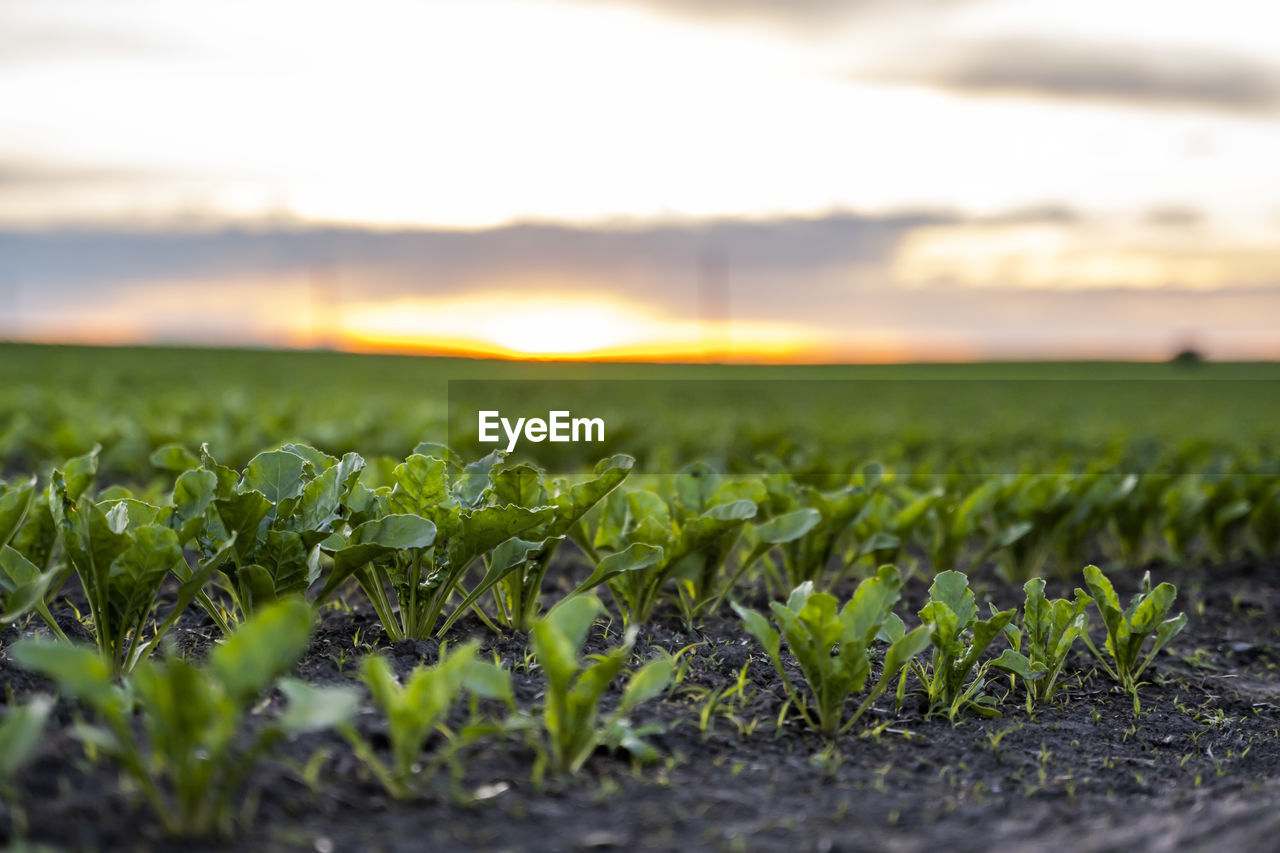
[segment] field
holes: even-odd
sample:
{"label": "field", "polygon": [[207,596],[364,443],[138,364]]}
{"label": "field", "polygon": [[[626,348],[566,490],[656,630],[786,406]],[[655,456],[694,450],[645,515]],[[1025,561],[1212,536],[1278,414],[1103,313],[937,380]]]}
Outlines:
{"label": "field", "polygon": [[[0,841],[74,849],[172,849],[801,850],[1266,848],[1279,825],[1280,682],[1275,652],[1280,620],[1280,366],[1267,364],[1034,364],[784,367],[508,363],[326,353],[70,348],[0,345],[0,675],[6,706],[0,721]],[[508,457],[474,441],[477,408],[529,415],[560,407],[604,418],[606,440],[593,444],[522,444]]]}

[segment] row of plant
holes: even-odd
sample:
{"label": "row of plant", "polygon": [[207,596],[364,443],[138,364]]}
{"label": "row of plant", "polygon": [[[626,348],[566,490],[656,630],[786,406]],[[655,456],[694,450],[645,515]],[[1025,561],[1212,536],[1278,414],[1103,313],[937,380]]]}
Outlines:
{"label": "row of plant", "polygon": [[[401,458],[425,436],[464,436],[475,427],[475,413],[450,412],[447,389],[452,380],[500,380],[502,407],[533,414],[565,396],[590,402],[591,414],[610,414],[605,444],[553,445],[564,470],[588,470],[595,458],[620,451],[635,455],[645,470],[674,472],[689,460],[713,461],[725,471],[756,471],[759,453],[783,460],[790,471],[837,475],[870,458],[897,470],[943,475],[953,471],[1084,473],[1098,470],[1166,474],[1280,474],[1274,425],[1280,412],[1273,365],[1207,365],[1189,372],[1162,365],[979,365],[817,368],[650,365],[525,364],[314,353],[101,349],[0,345],[0,475],[40,471],[102,443],[101,472],[111,481],[144,488],[155,474],[147,459],[158,448],[175,441],[192,448],[207,440],[224,463],[242,469],[260,449],[292,439],[340,457],[350,450]],[[555,380],[589,380],[591,389],[579,396]],[[521,447],[533,455],[553,448],[547,443]]]}
{"label": "row of plant", "polygon": [[[93,714],[93,722],[75,729],[91,757],[105,759],[127,776],[170,833],[192,835],[228,832],[246,781],[257,766],[286,736],[329,729],[339,730],[371,774],[396,798],[410,797],[465,748],[489,737],[520,738],[538,751],[536,772],[574,773],[599,746],[625,750],[642,760],[656,755],[627,720],[634,707],[665,692],[671,682],[675,663],[662,654],[630,675],[617,707],[605,714],[599,702],[631,658],[635,629],[603,655],[584,659],[581,648],[602,606],[595,597],[581,596],[566,601],[537,623],[532,634],[533,670],[541,675],[544,701],[535,714],[517,709],[509,670],[479,657],[477,642],[442,647],[436,664],[418,666],[401,684],[385,659],[375,654],[363,659],[359,672],[375,710],[385,721],[390,746],[384,753],[354,725],[362,694],[352,686],[317,687],[287,676],[307,649],[315,620],[311,604],[292,596],[266,605],[227,636],[201,664],[170,654],[143,661],[125,676],[117,676],[97,650],[59,640],[23,640],[11,649],[13,659],[51,679],[62,695],[75,700]],[[51,702],[37,698],[9,711],[0,728],[0,783],[9,794],[15,772],[36,748]],[[276,690],[284,699],[283,711],[263,719],[256,711]],[[433,735],[445,740],[432,762],[422,763],[424,746]],[[465,697],[470,697],[470,712],[456,728],[448,722]]]}
{"label": "row of plant", "polygon": [[[806,583],[823,592],[889,563],[929,575],[986,563],[1018,581],[1110,552],[1118,564],[1142,563],[1160,550],[1185,556],[1203,548],[1220,559],[1246,552],[1280,554],[1280,482],[1274,478],[1144,478],[1133,475],[952,477],[923,488],[876,465],[865,466],[835,489],[818,489],[785,472],[732,478],[695,464],[674,477],[650,478],[652,488],[627,488],[635,462],[625,455],[604,459],[586,478],[552,479],[528,464],[505,464],[499,452],[465,465],[443,446],[424,444],[402,462],[330,456],[303,445],[290,444],[256,455],[242,472],[219,464],[205,447],[197,454],[174,444],[154,452],[153,463],[173,472],[172,489],[140,495],[118,485],[94,491],[97,452],[73,458],[42,483],[34,477],[0,485],[0,623],[11,623],[33,614],[61,634],[49,603],[74,573],[83,588],[89,630],[116,671],[128,671],[147,656],[187,606],[201,607],[224,634],[271,600],[300,593],[320,605],[351,582],[368,598],[389,640],[443,636],[460,617],[472,612],[495,632],[527,631],[542,609],[543,578],[566,539],[573,540],[592,565],[573,592],[606,591],[627,624],[648,621],[659,607],[672,606],[690,623],[723,612],[728,600],[750,591],[780,598]],[[177,584],[173,600],[160,597],[165,583]]]}
{"label": "row of plant", "polygon": [[[629,718],[640,704],[670,694],[680,679],[680,653],[661,652],[631,672],[612,711],[603,710],[601,699],[631,664],[638,626],[628,626],[619,642],[602,654],[583,657],[583,646],[603,607],[591,594],[567,596],[531,625],[531,657],[521,667],[540,681],[540,705],[524,711],[516,703],[509,669],[479,656],[476,641],[441,648],[438,660],[397,680],[387,660],[373,653],[359,667],[373,710],[385,720],[386,750],[361,734],[354,721],[363,696],[351,686],[316,687],[287,676],[307,649],[315,621],[314,606],[294,595],[263,605],[215,646],[203,664],[170,653],[143,660],[122,676],[101,651],[59,640],[23,639],[10,652],[16,662],[50,678],[63,696],[77,700],[93,717],[75,730],[91,759],[108,761],[128,778],[170,834],[229,833],[249,776],[286,736],[329,729],[340,731],[357,757],[393,798],[418,795],[441,767],[459,768],[463,751],[484,742],[516,740],[533,748],[535,780],[546,771],[573,774],[600,748],[626,752],[639,762],[658,757],[643,738],[650,728],[633,726]],[[902,580],[894,567],[884,566],[860,584],[844,607],[807,581],[771,608],[775,627],[758,612],[734,604],[748,632],[759,641],[781,679],[787,697],[777,721],[780,727],[791,713],[829,741],[847,733],[894,683],[899,711],[912,673],[931,713],[954,719],[966,710],[998,717],[997,698],[987,675],[992,668],[1007,673],[1030,711],[1053,700],[1074,642],[1082,640],[1110,676],[1132,694],[1137,714],[1139,679],[1156,654],[1185,626],[1186,616],[1168,617],[1176,592],[1167,582],[1153,588],[1148,577],[1126,609],[1101,571],[1090,565],[1084,575],[1094,598],[1077,589],[1074,600],[1046,600],[1042,579],[1028,581],[1020,620],[1016,607],[982,618],[964,573],[949,571],[936,576],[914,630],[895,612]],[[9,711],[0,727],[0,786],[16,801],[12,779],[37,746],[51,702],[39,697]],[[1094,602],[1106,630],[1105,655],[1090,642],[1086,606]],[[264,718],[254,712],[275,688],[285,700],[283,709]],[[986,652],[1001,635],[1009,644],[997,658]],[[790,678],[783,640],[801,676]],[[424,750],[434,736],[438,742],[427,761]],[[887,708],[880,730],[894,718]]]}

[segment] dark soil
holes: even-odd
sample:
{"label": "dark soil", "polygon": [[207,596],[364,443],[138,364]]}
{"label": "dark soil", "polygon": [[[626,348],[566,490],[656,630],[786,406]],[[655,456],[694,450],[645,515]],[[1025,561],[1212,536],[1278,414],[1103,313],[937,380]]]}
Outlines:
{"label": "dark soil", "polygon": [[[1280,585],[1276,565],[1244,562],[1186,571],[1156,568],[1155,576],[1176,582],[1191,624],[1158,659],[1142,694],[1142,716],[1084,653],[1073,656],[1071,677],[1055,705],[1028,715],[1018,693],[1002,701],[1003,718],[926,719],[915,698],[897,716],[884,698],[875,711],[891,722],[876,736],[845,735],[833,751],[795,719],[777,729],[782,694],[774,670],[735,620],[712,620],[692,632],[672,617],[641,630],[637,658],[702,643],[687,654],[691,666],[670,699],[642,707],[635,722],[664,728],[649,739],[667,758],[639,769],[620,757],[597,753],[577,778],[533,784],[534,749],[520,739],[480,746],[464,756],[465,770],[454,785],[444,771],[419,799],[401,803],[389,799],[334,734],[301,738],[254,775],[253,821],[222,849],[309,850],[817,850],[1275,850],[1280,829]],[[153,815],[129,804],[112,769],[90,763],[71,729],[78,710],[61,702],[45,743],[18,779],[30,840],[72,849],[200,850],[202,845],[165,840]],[[299,675],[318,684],[349,681],[366,646],[381,647],[401,673],[437,655],[435,642],[387,645],[368,606],[352,595],[352,607],[329,608]],[[477,637],[516,671],[517,698],[526,708],[538,701],[538,680],[524,669],[526,638],[497,638],[470,616],[452,634]],[[0,681],[13,701],[50,688],[0,654]],[[697,688],[732,689],[747,664],[746,701],[727,700],[703,727]],[[184,615],[177,633],[182,647],[199,654],[214,634],[202,613]],[[1021,590],[994,582],[979,590],[1004,608],[1021,603]],[[304,784],[301,767],[317,749],[329,752],[315,786]],[[13,802],[7,798],[0,813],[0,842],[10,834]],[[358,726],[376,740],[381,729],[375,714],[365,713]],[[907,604],[918,608],[926,584],[913,580]],[[1139,577],[1122,575],[1121,596],[1135,588]],[[1053,595],[1068,594],[1069,584],[1050,584]],[[7,646],[17,633],[9,628],[0,639]],[[596,631],[591,651],[606,647]]]}

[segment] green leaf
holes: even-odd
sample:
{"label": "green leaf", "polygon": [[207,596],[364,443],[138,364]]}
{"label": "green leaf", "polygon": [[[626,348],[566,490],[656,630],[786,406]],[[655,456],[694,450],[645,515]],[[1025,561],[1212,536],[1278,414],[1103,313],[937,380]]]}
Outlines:
{"label": "green leaf", "polygon": [[553,626],[555,630],[566,638],[576,654],[585,641],[587,632],[597,617],[606,611],[599,600],[593,596],[578,596],[563,603],[548,614],[543,621],[547,622]]}
{"label": "green leaf", "polygon": [[626,573],[640,571],[662,563],[664,558],[664,549],[659,546],[635,543],[624,550],[601,559],[591,574],[570,593],[570,597],[577,596],[599,585]]}
{"label": "green leaf", "polygon": [[114,682],[111,668],[97,651],[89,647],[60,642],[41,640],[21,640],[11,648],[11,657],[24,667],[47,676],[57,684],[60,692],[80,700],[101,711],[118,708],[123,701],[123,694]]}
{"label": "green leaf", "polygon": [[53,705],[52,700],[44,696],[34,696],[25,705],[11,706],[0,725],[0,783],[7,785],[21,766],[34,752],[41,740],[46,720]]}
{"label": "green leaf", "polygon": [[913,658],[930,645],[931,639],[931,626],[921,625],[910,632],[902,635],[892,642],[885,655],[883,670],[881,681],[885,682],[888,678],[897,673]]}
{"label": "green leaf", "polygon": [[1145,596],[1134,610],[1130,620],[1132,632],[1145,634],[1154,629],[1159,622],[1163,620],[1170,609],[1176,597],[1176,589],[1173,585],[1166,582],[1156,587]]}
{"label": "green leaf", "polygon": [[479,697],[501,701],[510,706],[514,706],[514,698],[509,671],[490,661],[474,660],[468,665],[464,683],[467,690]]}
{"label": "green leaf", "polygon": [[992,642],[1000,635],[1016,614],[1016,609],[1007,609],[993,614],[989,619],[975,621],[970,624],[972,634],[968,651],[960,662],[960,668],[966,671],[977,665],[983,653]]}
{"label": "green leaf", "polygon": [[284,595],[305,592],[310,584],[309,551],[300,535],[291,531],[269,530],[254,555],[257,566],[264,570],[268,584],[262,591],[266,596],[263,601]]}
{"label": "green leaf", "polygon": [[284,694],[288,703],[285,712],[279,717],[279,724],[287,731],[295,733],[313,732],[336,727],[353,719],[359,703],[359,694],[349,687],[317,687],[296,679],[286,678],[279,681],[279,688]]}
{"label": "green leaf", "polygon": [[391,509],[396,513],[415,514],[430,518],[438,524],[440,520],[433,515],[449,498],[446,479],[447,467],[443,460],[415,454],[411,456],[393,470],[395,486],[389,499]]}
{"label": "green leaf", "polygon": [[549,518],[552,512],[550,507],[531,509],[511,505],[486,507],[468,511],[464,510],[461,516],[461,526],[449,540],[446,547],[449,565],[458,571],[464,570],[477,558],[504,541],[527,531]]}
{"label": "green leaf", "polygon": [[[546,526],[548,535],[555,536],[567,534],[574,524],[596,504],[610,493],[627,478],[633,469],[636,460],[630,456],[619,454],[600,461],[594,469],[595,479],[574,485],[554,498],[551,502],[555,513]],[[528,507],[534,504],[521,504]]]}
{"label": "green leaf", "polygon": [[977,608],[974,602],[974,593],[969,589],[967,575],[958,571],[944,571],[937,575],[929,590],[930,600],[944,603],[950,608],[960,626],[968,625],[977,615]]}
{"label": "green leaf", "polygon": [[627,714],[637,706],[656,697],[666,690],[675,674],[675,665],[673,660],[667,653],[647,663],[632,676],[625,689],[619,707],[619,713]]}
{"label": "green leaf", "polygon": [[276,587],[271,572],[266,568],[257,564],[252,564],[240,568],[237,572],[237,578],[246,611],[250,613],[277,598]]}
{"label": "green leaf", "polygon": [[[130,537],[115,530],[105,514],[87,498],[82,498],[78,504],[72,503],[60,472],[54,470],[49,488],[50,507],[55,523],[60,530],[66,555],[78,574],[90,600],[104,606],[110,585],[110,568],[115,559],[130,546]],[[106,630],[107,626],[98,625],[98,631]]]}
{"label": "green leaf", "polygon": [[499,470],[493,476],[493,494],[496,502],[532,508],[545,504],[546,491],[541,473],[530,465],[523,464]]}
{"label": "green leaf", "polygon": [[101,445],[96,445],[89,453],[68,460],[63,467],[63,477],[68,500],[75,503],[88,491],[96,476]]}
{"label": "green leaf", "polygon": [[755,527],[756,534],[760,541],[771,544],[780,544],[797,540],[811,531],[822,519],[820,512],[813,508],[804,508],[780,515]]}
{"label": "green leaf", "polygon": [[747,632],[757,640],[765,650],[773,661],[780,662],[780,637],[765,617],[753,609],[731,602],[731,607],[743,622]]}
{"label": "green leaf", "polygon": [[334,457],[309,445],[298,443],[286,443],[281,446],[281,450],[292,453],[302,458],[309,463],[313,471],[318,474],[327,470],[339,461]]}
{"label": "green leaf", "polygon": [[184,446],[176,443],[161,445],[150,454],[149,461],[154,467],[173,472],[181,472],[198,467],[200,461],[198,457]]}
{"label": "green leaf", "polygon": [[1163,648],[1178,634],[1185,628],[1188,618],[1184,612],[1177,616],[1164,621],[1157,627],[1156,639],[1153,645],[1152,656]]}
{"label": "green leaf", "polygon": [[98,501],[98,507],[106,513],[115,530],[122,533],[144,526],[156,524],[162,515],[161,508],[132,498]]}
{"label": "green leaf", "polygon": [[261,452],[249,462],[239,488],[242,493],[253,491],[259,492],[273,505],[278,506],[281,502],[300,496],[305,485],[304,475],[309,467],[307,461],[297,454],[284,450]]}
{"label": "green leaf", "polygon": [[354,530],[349,541],[353,544],[377,545],[389,549],[402,550],[431,547],[434,543],[436,531],[435,527],[429,520],[411,515],[399,515],[393,514],[364,523]]}
{"label": "green leaf", "polygon": [[905,624],[901,618],[895,613],[890,613],[886,618],[877,633],[877,639],[883,642],[892,643],[903,637],[906,632]]}
{"label": "green leaf", "polygon": [[271,503],[264,495],[256,491],[249,491],[215,499],[214,503],[215,511],[228,536],[234,533],[236,540],[236,550],[242,559],[250,555],[256,546],[260,527],[267,514],[271,509]]}
{"label": "green leaf", "polygon": [[457,499],[461,506],[469,508],[478,507],[483,501],[484,496],[491,484],[490,477],[493,469],[505,459],[506,451],[496,450],[478,460],[465,466],[457,482],[451,490],[452,496]]}
{"label": "green leaf", "polygon": [[1085,581],[1103,618],[1109,634],[1113,635],[1117,632],[1119,624],[1123,617],[1119,599],[1112,585],[1097,566],[1091,565],[1085,567],[1084,572]]}
{"label": "green leaf", "polygon": [[296,518],[295,527],[308,542],[308,546],[313,545],[323,537],[309,534],[327,534],[335,521],[339,520],[342,506],[356,484],[365,464],[364,459],[355,453],[347,453],[340,461],[326,456],[331,462],[320,475],[305,484],[295,513]]}
{"label": "green leaf", "polygon": [[492,552],[486,572],[481,581],[470,591],[437,632],[437,636],[443,636],[455,622],[459,618],[483,595],[509,574],[520,569],[547,546],[547,540],[532,542],[517,538],[512,538],[498,545]]}
{"label": "green leaf", "polygon": [[1023,655],[1010,649],[1004,649],[999,657],[991,661],[991,666],[1011,672],[1028,681],[1036,680],[1045,677],[1046,671],[1042,668],[1038,669],[1033,666],[1032,662]]}
{"label": "green leaf", "polygon": [[278,678],[288,672],[307,649],[313,625],[314,612],[304,600],[289,598],[272,603],[259,610],[210,653],[209,666],[235,702],[247,703],[267,688]]}
{"label": "green leaf", "polygon": [[531,631],[535,654],[546,675],[549,687],[560,692],[567,690],[569,681],[579,668],[578,655],[590,626],[603,610],[601,603],[593,596],[578,596],[566,600],[556,606],[543,618],[536,621]]}
{"label": "green leaf", "polygon": [[344,581],[361,568],[372,561],[400,551],[428,548],[434,544],[437,527],[430,521],[415,515],[389,515],[363,523],[353,531],[346,546],[334,551],[334,567],[317,599],[322,602]]}
{"label": "green leaf", "polygon": [[685,467],[676,474],[674,484],[678,501],[688,514],[697,515],[704,513],[709,506],[711,497],[715,490],[715,472],[706,463],[696,462]]}
{"label": "green leaf", "polygon": [[920,617],[924,623],[932,626],[931,638],[934,645],[949,658],[959,658],[963,651],[963,647],[958,638],[962,625],[953,610],[942,601],[930,601],[920,612]]}
{"label": "green leaf", "polygon": [[26,481],[10,485],[0,484],[0,547],[6,546],[10,543],[25,520],[35,499],[37,478],[33,476]]}
{"label": "green leaf", "polygon": [[122,642],[126,631],[139,625],[152,610],[161,585],[170,572],[174,572],[179,564],[186,567],[177,534],[169,528],[150,525],[138,529],[126,549],[111,563],[106,580],[105,589],[110,617],[109,625],[96,626],[100,645],[107,630],[114,634],[110,648],[118,648],[116,641]]}
{"label": "green leaf", "polygon": [[200,520],[213,502],[217,486],[217,476],[211,471],[200,469],[194,469],[183,472],[176,479],[171,498],[175,511],[175,515],[181,525],[183,542],[189,541],[198,531],[198,525],[187,526],[189,522]]}
{"label": "green leaf", "polygon": [[0,614],[0,625],[9,624],[36,608],[42,603],[56,573],[52,571],[43,573],[19,552],[7,545],[0,548],[0,590],[4,593],[0,598],[4,610]]}
{"label": "green leaf", "polygon": [[857,588],[853,597],[843,610],[841,616],[844,627],[842,641],[865,647],[871,643],[899,598],[901,583],[899,572],[894,566],[886,565],[879,568],[875,577],[863,580]]}

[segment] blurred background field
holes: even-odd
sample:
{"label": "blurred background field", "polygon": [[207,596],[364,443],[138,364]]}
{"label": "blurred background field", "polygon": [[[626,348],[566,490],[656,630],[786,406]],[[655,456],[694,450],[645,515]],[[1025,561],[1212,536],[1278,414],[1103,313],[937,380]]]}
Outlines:
{"label": "blurred background field", "polygon": [[[240,467],[259,450],[298,440],[335,454],[350,451],[403,458],[421,441],[453,442],[469,457],[493,448],[473,445],[475,412],[482,399],[526,417],[578,403],[575,414],[609,414],[610,428],[603,445],[519,445],[511,461],[530,460],[564,470],[585,469],[605,455],[622,451],[638,457],[640,471],[663,474],[698,458],[727,471],[754,470],[765,453],[792,470],[848,471],[872,461],[935,473],[1053,473],[1101,467],[1116,471],[1199,471],[1227,463],[1258,474],[1271,470],[1278,453],[1280,366],[1269,364],[1026,363],[858,366],[749,366],[515,362],[322,352],[156,348],[97,348],[6,345],[0,348],[0,458],[6,472],[35,471],[102,444],[101,472],[118,481],[145,481],[155,470],[147,460],[157,447],[178,442],[193,450],[206,441],[219,458]],[[449,381],[461,381],[454,421],[449,423]]]}

